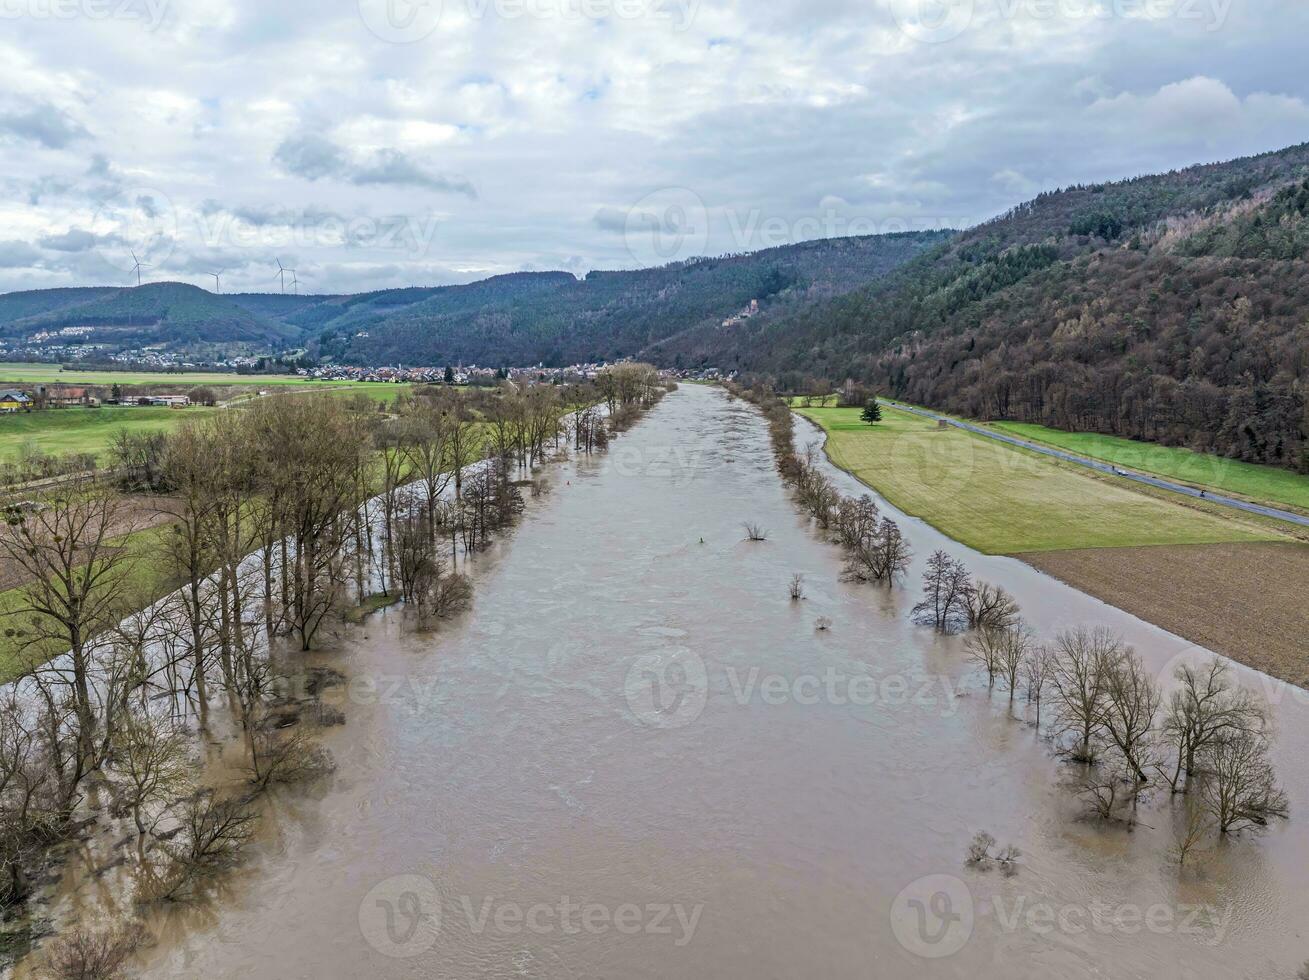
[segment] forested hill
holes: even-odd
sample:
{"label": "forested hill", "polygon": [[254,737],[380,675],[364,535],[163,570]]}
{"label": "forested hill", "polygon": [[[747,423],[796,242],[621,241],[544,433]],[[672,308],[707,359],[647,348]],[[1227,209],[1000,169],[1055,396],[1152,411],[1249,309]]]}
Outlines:
{"label": "forested hill", "polygon": [[54,289],[0,295],[0,338],[18,340],[42,333],[55,334],[70,327],[88,330],[87,339],[113,349],[156,344],[174,348],[240,345],[265,346],[283,344],[300,336],[299,331],[272,317],[261,316],[223,296],[180,282],[157,282],[137,287]]}
{"label": "forested hill", "polygon": [[773,375],[790,388],[855,379],[901,398],[969,416],[1035,421],[1067,429],[1094,430],[1220,452],[1236,458],[1309,470],[1309,148],[1307,144],[1274,153],[1139,179],[1051,192],[940,245],[867,288],[782,315],[762,317],[732,332],[704,328],[653,346],[646,356],[674,365],[710,364]]}
{"label": "forested hill", "polygon": [[0,295],[0,343],[52,351],[72,342],[94,346],[101,354],[149,345],[172,351],[211,356],[235,351],[272,353],[302,345],[318,360],[367,365],[445,366],[450,364],[521,365],[543,362],[553,365],[612,359],[635,354],[651,344],[702,325],[720,325],[757,301],[762,310],[780,312],[864,287],[955,233],[940,231],[820,240],[747,254],[697,259],[652,269],[590,273],[582,280],[567,272],[513,273],[465,285],[403,288],[344,295],[216,294],[185,283],[161,282],[132,287],[50,289]]}
{"label": "forested hill", "polygon": [[397,291],[324,303],[290,319],[308,327],[311,317],[321,329],[320,352],[345,361],[370,364],[399,362],[437,365],[453,363],[562,364],[609,359],[638,353],[653,343],[701,325],[716,328],[757,299],[763,309],[779,311],[842,294],[876,280],[948,237],[951,232],[915,232],[898,234],[821,240],[733,256],[699,259],[646,270],[589,273],[583,280],[566,273],[520,273],[471,284],[424,291]]}

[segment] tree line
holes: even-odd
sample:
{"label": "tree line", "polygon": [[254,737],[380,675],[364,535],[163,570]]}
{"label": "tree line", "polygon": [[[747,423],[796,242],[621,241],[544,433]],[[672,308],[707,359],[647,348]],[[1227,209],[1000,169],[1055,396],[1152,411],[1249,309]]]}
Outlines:
{"label": "tree line", "polygon": [[[1184,800],[1185,821],[1174,852],[1183,864],[1210,831],[1226,837],[1288,817],[1289,801],[1277,780],[1270,756],[1275,734],[1268,705],[1237,683],[1229,665],[1220,658],[1177,667],[1168,690],[1146,668],[1140,655],[1109,629],[1082,627],[1058,631],[1052,641],[1041,642],[1023,619],[1017,600],[1001,586],[974,578],[964,564],[940,549],[926,559],[920,597],[909,613],[915,621],[944,634],[967,632],[965,647],[971,662],[985,672],[989,690],[1007,691],[1010,709],[1022,695],[1038,733],[1049,740],[1056,754],[1076,766],[1071,783],[1093,816],[1108,821],[1134,824],[1141,803],[1153,790]],[[765,416],[780,472],[795,489],[797,503],[813,517],[817,527],[845,550],[847,577],[891,585],[908,570],[911,551],[893,521],[880,515],[873,499],[843,497],[819,470],[817,446],[795,451],[793,417],[788,404],[765,385],[749,390],[733,384],[728,389],[758,406]],[[791,598],[802,598],[802,580],[798,575],[791,583]]]}
{"label": "tree line", "polygon": [[[28,667],[0,696],[0,904],[7,908],[25,901],[50,847],[73,833],[100,798],[136,831],[136,901],[182,901],[211,874],[236,860],[257,824],[259,794],[274,783],[305,778],[330,769],[331,761],[311,738],[312,723],[337,723],[318,695],[341,677],[305,676],[293,651],[309,649],[363,611],[401,599],[413,624],[422,629],[469,606],[473,589],[460,564],[485,547],[523,511],[525,491],[540,492],[533,467],[568,452],[601,452],[613,427],[628,425],[667,390],[648,365],[620,365],[584,386],[513,386],[472,399],[440,387],[417,389],[390,409],[363,398],[289,394],[190,422],[168,433],[119,435],[114,448],[118,486],[80,482],[30,505],[6,507],[0,551],[24,580],[4,618],[6,636],[21,647]],[[203,774],[204,738],[235,730],[245,776],[237,786],[210,786]],[[115,943],[75,932],[56,950],[75,961]]]}
{"label": "tree line", "polygon": [[875,501],[867,493],[856,498],[841,494],[818,465],[820,450],[817,444],[808,444],[801,453],[796,451],[793,418],[790,406],[767,385],[748,388],[729,382],[727,388],[731,394],[753,403],[765,415],[780,476],[794,489],[797,501],[815,521],[817,526],[846,552],[846,575],[852,579],[891,586],[907,572],[913,551],[895,521],[880,514]]}
{"label": "tree line", "polygon": [[859,290],[726,331],[684,331],[655,348],[679,366],[707,365],[772,379],[781,391],[833,390],[847,378],[915,403],[970,417],[1035,422],[1069,430],[1103,432],[1309,472],[1309,350],[1304,319],[1309,303],[1309,267],[1304,253],[1309,147],[1301,145],[1277,153],[1118,183],[1071,188],[1041,196],[926,252]]}

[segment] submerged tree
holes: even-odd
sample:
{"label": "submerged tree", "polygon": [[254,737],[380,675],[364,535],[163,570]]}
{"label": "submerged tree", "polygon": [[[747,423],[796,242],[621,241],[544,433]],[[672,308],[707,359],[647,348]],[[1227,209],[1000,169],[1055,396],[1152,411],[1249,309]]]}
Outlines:
{"label": "submerged tree", "polygon": [[965,567],[943,551],[938,550],[928,558],[923,587],[924,598],[914,607],[912,614],[916,620],[932,626],[939,632],[950,632],[961,628],[967,621],[967,597],[972,582]]}
{"label": "submerged tree", "polygon": [[10,614],[25,626],[20,637],[25,648],[34,651],[68,650],[67,660],[57,660],[40,669],[53,684],[67,686],[76,720],[79,749],[73,783],[98,764],[95,739],[97,718],[91,687],[91,655],[98,636],[112,628],[129,610],[132,602],[127,590],[130,553],[115,543],[117,538],[131,532],[134,522],[119,497],[108,490],[92,489],[71,492],[34,511],[11,506],[5,513],[8,533],[0,537],[0,552],[26,581]]}
{"label": "submerged tree", "polygon": [[1216,657],[1203,666],[1181,665],[1174,674],[1179,686],[1169,695],[1161,736],[1173,750],[1174,760],[1169,767],[1159,767],[1173,793],[1189,791],[1195,779],[1202,775],[1204,755],[1219,739],[1245,732],[1261,736],[1269,730],[1267,706],[1251,693],[1234,685],[1229,664]]}
{"label": "submerged tree", "polygon": [[1286,818],[1289,814],[1289,798],[1278,785],[1269,756],[1269,744],[1266,735],[1247,730],[1230,730],[1217,737],[1204,751],[1206,775],[1202,785],[1202,801],[1217,823],[1219,832],[1225,836],[1253,827],[1263,827],[1276,818]]}
{"label": "submerged tree", "polygon": [[1056,656],[1052,680],[1062,731],[1072,737],[1071,756],[1076,761],[1091,763],[1096,759],[1099,741],[1104,731],[1110,707],[1108,693],[1109,673],[1123,653],[1122,641],[1109,630],[1079,628],[1059,633],[1056,640]]}

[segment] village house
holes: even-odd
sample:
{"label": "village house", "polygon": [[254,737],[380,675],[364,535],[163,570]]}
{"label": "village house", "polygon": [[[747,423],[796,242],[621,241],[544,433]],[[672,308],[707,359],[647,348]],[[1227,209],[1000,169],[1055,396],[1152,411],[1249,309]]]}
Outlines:
{"label": "village house", "polygon": [[31,410],[31,400],[27,394],[14,388],[7,390],[0,390],[0,412],[9,413]]}

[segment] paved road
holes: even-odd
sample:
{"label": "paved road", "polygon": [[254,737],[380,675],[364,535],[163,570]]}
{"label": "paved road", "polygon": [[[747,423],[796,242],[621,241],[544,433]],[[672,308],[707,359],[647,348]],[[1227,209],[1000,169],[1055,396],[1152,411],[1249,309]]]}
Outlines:
{"label": "paved road", "polygon": [[900,410],[938,421],[945,421],[950,425],[979,435],[1053,457],[1125,479],[1258,515],[1282,520],[1309,528],[1309,517],[1295,513],[1205,491],[1157,477],[1121,469],[1117,466],[1004,434],[983,427],[889,400],[884,399],[887,403]]}

